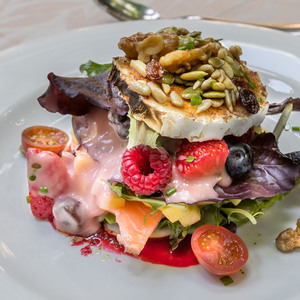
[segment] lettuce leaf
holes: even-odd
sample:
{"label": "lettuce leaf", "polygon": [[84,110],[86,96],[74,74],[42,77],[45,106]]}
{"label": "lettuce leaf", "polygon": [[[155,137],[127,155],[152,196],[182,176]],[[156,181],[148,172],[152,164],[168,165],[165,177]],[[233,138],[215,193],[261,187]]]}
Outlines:
{"label": "lettuce leaf", "polygon": [[148,145],[153,148],[157,148],[157,144],[156,142],[159,135],[158,133],[148,127],[143,121],[139,121],[130,116],[130,112],[128,115],[130,119],[130,124],[127,149],[128,148],[129,149],[140,144]]}
{"label": "lettuce leaf", "polygon": [[90,60],[87,63],[81,64],[79,68],[81,73],[86,72],[87,76],[91,77],[92,76],[106,72],[111,70],[112,65],[111,63],[105,64],[99,64]]}

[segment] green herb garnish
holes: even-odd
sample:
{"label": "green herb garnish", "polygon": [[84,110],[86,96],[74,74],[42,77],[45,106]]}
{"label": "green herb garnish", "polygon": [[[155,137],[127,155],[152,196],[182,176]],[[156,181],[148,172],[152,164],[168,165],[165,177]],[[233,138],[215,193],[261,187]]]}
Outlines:
{"label": "green herb garnish", "polygon": [[188,156],[188,159],[187,157],[186,162],[193,162],[195,158],[194,156]]}
{"label": "green herb garnish", "polygon": [[191,105],[193,106],[200,105],[202,102],[202,97],[200,96],[195,96],[191,98]]}
{"label": "green herb garnish", "polygon": [[89,60],[87,63],[83,64],[80,65],[80,72],[86,72],[87,74],[87,76],[93,76],[97,74],[103,73],[110,70],[112,65],[111,63],[105,64],[99,64]]}
{"label": "green herb garnish", "polygon": [[30,203],[30,196],[28,196],[30,195],[26,196],[26,199],[27,203]]}
{"label": "green herb garnish", "polygon": [[170,188],[170,189],[166,191],[166,195],[169,196],[173,195],[176,191],[177,191],[175,187],[174,187]]}
{"label": "green herb garnish", "polygon": [[300,127],[296,126],[292,126],[292,131],[298,131],[296,132],[300,131]]}
{"label": "green herb garnish", "polygon": [[224,276],[220,278],[221,282],[225,285],[223,286],[227,286],[233,283],[233,279],[229,276]]}
{"label": "green herb garnish", "polygon": [[247,73],[248,72],[243,72],[244,75],[248,82],[251,89],[255,89],[256,87],[256,86],[249,77]]}
{"label": "green herb garnish", "polygon": [[178,50],[191,50],[191,49],[195,48],[195,42],[193,41],[189,41],[187,44],[179,47],[178,46]]}
{"label": "green herb garnish", "polygon": [[41,194],[47,194],[48,190],[48,187],[44,186],[39,188],[41,189],[39,190]]}

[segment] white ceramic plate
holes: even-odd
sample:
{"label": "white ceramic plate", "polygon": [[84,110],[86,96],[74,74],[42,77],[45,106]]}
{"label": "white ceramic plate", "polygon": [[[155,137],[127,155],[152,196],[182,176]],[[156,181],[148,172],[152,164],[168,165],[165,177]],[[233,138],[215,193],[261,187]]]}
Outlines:
{"label": "white ceramic plate", "polygon": [[[191,30],[201,30],[204,37],[222,38],[226,46],[238,44],[244,48],[243,59],[247,60],[250,67],[259,71],[268,89],[270,102],[279,101],[291,96],[300,96],[300,39],[281,32],[247,26],[227,24],[216,22],[203,22],[176,20],[162,20],[153,22],[118,23],[74,31],[30,42],[0,53],[0,138],[1,144],[0,167],[0,279],[1,299],[9,300],[62,299],[182,299],[198,297],[202,299],[258,299],[299,299],[300,287],[298,280],[300,257],[299,250],[289,254],[278,253],[274,244],[274,238],[286,227],[295,227],[296,218],[300,217],[300,202],[299,189],[292,192],[283,202],[277,203],[260,219],[257,226],[245,225],[237,231],[249,247],[250,257],[245,268],[233,276],[234,283],[226,287],[216,278],[209,274],[199,266],[182,269],[149,264],[126,256],[116,256],[103,251],[88,257],[80,256],[80,247],[71,247],[69,238],[54,231],[49,223],[34,220],[25,199],[27,192],[25,159],[18,152],[21,131],[26,127],[35,124],[54,125],[66,130],[70,129],[69,118],[49,113],[39,107],[36,98],[47,88],[46,74],[51,71],[60,75],[79,75],[78,66],[90,59],[100,62],[110,62],[112,57],[122,54],[117,47],[118,38],[140,31],[149,32],[171,25],[186,27]],[[281,144],[284,151],[300,150],[300,139],[293,133],[287,130],[281,138]],[[275,123],[270,117],[264,125],[271,130]],[[291,120],[292,126],[299,126],[300,122],[293,114]]]}

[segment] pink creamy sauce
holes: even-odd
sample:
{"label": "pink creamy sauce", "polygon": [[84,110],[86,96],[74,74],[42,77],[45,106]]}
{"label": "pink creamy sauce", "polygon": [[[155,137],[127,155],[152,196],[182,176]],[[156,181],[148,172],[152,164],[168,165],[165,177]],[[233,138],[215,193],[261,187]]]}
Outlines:
{"label": "pink creamy sauce", "polygon": [[[75,156],[68,152],[62,153],[62,160],[66,167],[67,173],[67,177],[62,180],[58,176],[56,172],[52,172],[50,176],[46,174],[41,175],[49,178],[39,178],[43,182],[48,182],[48,186],[52,184],[58,186],[63,183],[62,188],[56,189],[53,195],[50,188],[48,196],[54,198],[55,202],[53,210],[55,227],[60,231],[74,235],[87,236],[94,234],[100,229],[100,222],[110,208],[106,206],[113,192],[105,181],[112,178],[121,180],[120,170],[122,155],[126,148],[124,141],[118,137],[108,121],[107,111],[99,108],[95,108],[90,113],[85,116],[86,123],[85,126],[78,128],[83,138],[82,143],[89,146],[89,151],[93,151],[93,160],[85,150],[77,150]],[[218,197],[213,187],[217,184],[225,186],[230,185],[231,181],[225,170],[222,174],[210,176],[203,178],[184,178],[174,165],[171,182],[165,187],[164,192],[172,187],[176,188],[177,192],[171,196],[166,198],[167,203],[176,203],[183,202],[191,204],[208,199]],[[51,164],[50,160],[47,164]],[[69,206],[69,210],[65,208]]]}

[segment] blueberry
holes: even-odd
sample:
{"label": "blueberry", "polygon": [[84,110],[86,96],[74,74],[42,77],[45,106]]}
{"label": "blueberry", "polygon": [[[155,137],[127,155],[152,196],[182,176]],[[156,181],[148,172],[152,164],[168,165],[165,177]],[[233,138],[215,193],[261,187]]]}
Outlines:
{"label": "blueberry", "polygon": [[251,170],[253,166],[253,156],[251,147],[247,144],[240,142],[232,144],[233,143],[228,143],[228,147],[230,152],[227,158],[225,166],[227,172],[231,178],[236,179],[240,178]]}

